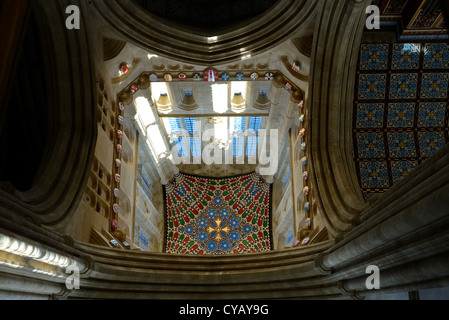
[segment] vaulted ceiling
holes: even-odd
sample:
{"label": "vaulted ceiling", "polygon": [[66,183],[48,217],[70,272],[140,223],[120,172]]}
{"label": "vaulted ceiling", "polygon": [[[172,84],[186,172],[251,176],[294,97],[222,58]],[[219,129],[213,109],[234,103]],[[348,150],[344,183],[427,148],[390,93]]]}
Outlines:
{"label": "vaulted ceiling", "polygon": [[[357,66],[356,85],[354,99],[353,124],[354,156],[360,186],[366,200],[376,193],[383,193],[449,142],[448,108],[449,56],[448,33],[440,6],[429,7],[429,2],[424,1],[415,9],[412,4],[405,6],[409,1],[396,1],[383,1],[381,7],[381,29],[384,33],[388,26],[396,25],[391,37],[379,36],[376,40],[376,32],[366,32],[360,48]],[[405,29],[395,28],[407,21],[407,11],[413,9],[415,14],[410,18]],[[419,27],[418,22],[430,15],[433,22]]]}

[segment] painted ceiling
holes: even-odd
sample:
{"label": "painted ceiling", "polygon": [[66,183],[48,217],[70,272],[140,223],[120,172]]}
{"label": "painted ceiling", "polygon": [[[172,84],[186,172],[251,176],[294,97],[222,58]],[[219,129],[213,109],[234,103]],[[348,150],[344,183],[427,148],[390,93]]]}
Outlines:
{"label": "painted ceiling", "polygon": [[259,174],[255,173],[230,178],[218,179],[196,177],[178,173],[171,182],[164,186],[166,219],[165,253],[213,255],[250,253],[268,251],[272,249],[271,242],[271,186]]}
{"label": "painted ceiling", "polygon": [[381,18],[380,23],[381,29],[386,29],[390,28],[395,30],[398,40],[411,41],[418,39],[449,39],[449,34],[447,24],[444,17],[443,9],[439,0],[379,0],[375,2],[379,6]]}
{"label": "painted ceiling", "polygon": [[441,148],[449,141],[448,120],[449,44],[444,42],[427,42],[398,43],[362,43],[359,57],[354,101],[353,124],[354,157],[361,189],[366,199],[375,193],[384,192]]}

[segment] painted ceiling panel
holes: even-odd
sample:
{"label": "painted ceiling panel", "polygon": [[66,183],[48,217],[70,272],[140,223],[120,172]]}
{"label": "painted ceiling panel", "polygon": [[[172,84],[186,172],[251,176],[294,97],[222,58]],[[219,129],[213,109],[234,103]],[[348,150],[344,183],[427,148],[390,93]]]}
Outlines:
{"label": "painted ceiling panel", "polygon": [[255,173],[230,178],[218,179],[196,177],[178,173],[171,182],[164,187],[165,195],[166,226],[165,245],[165,252],[180,254],[212,254],[217,255],[259,252],[271,250],[271,194],[271,186],[259,174]]}
{"label": "painted ceiling panel", "polygon": [[366,200],[374,193],[384,192],[442,147],[449,141],[448,112],[449,52],[449,44],[441,42],[434,43],[365,43],[361,45],[356,82],[353,122],[354,155],[361,188]]}

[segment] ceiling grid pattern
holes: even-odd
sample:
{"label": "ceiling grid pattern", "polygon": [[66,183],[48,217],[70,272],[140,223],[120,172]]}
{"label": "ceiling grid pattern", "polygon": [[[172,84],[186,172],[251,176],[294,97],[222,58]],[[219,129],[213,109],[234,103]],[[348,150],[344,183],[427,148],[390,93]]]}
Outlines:
{"label": "ceiling grid pattern", "polygon": [[384,192],[442,147],[449,141],[448,124],[449,45],[445,43],[363,43],[360,48],[354,102],[353,125],[354,155],[360,186],[366,200],[375,193]]}

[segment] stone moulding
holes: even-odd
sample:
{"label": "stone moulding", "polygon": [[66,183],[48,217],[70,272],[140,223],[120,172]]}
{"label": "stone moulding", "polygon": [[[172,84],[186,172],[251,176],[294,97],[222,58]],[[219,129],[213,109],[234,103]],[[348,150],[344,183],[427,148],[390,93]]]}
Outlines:
{"label": "stone moulding", "polygon": [[[263,14],[259,18],[245,26],[239,26],[217,32],[217,41],[212,44],[208,42],[208,36],[194,29],[186,27],[182,29],[168,25],[153,15],[140,9],[137,4],[130,0],[107,1],[103,0],[93,2],[86,10],[96,10],[96,14],[103,18],[99,22],[118,33],[125,40],[157,54],[188,63],[209,64],[219,64],[240,60],[242,56],[241,48],[245,48],[245,54],[250,53],[254,55],[262,51],[274,47],[291,35],[292,30],[298,30],[303,26],[308,26],[313,21],[318,0],[306,1],[286,0],[278,2],[273,9]],[[190,45],[186,46],[186,39],[188,39]]]}

